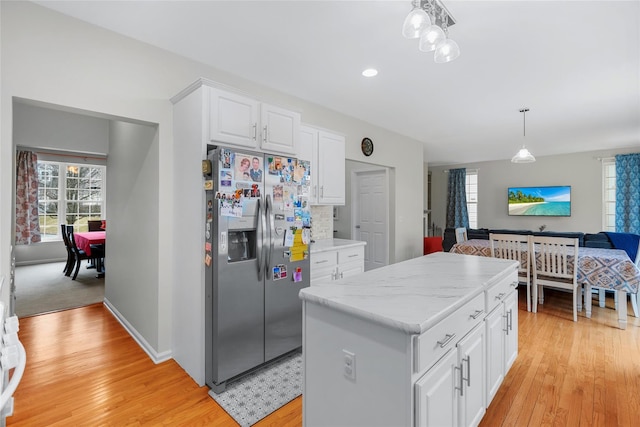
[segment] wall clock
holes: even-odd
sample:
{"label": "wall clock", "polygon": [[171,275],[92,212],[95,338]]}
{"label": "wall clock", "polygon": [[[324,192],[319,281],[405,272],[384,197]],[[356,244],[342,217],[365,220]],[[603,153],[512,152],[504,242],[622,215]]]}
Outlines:
{"label": "wall clock", "polygon": [[371,139],[367,137],[364,137],[361,143],[361,149],[363,153],[365,156],[369,156],[373,153],[374,147],[373,143]]}

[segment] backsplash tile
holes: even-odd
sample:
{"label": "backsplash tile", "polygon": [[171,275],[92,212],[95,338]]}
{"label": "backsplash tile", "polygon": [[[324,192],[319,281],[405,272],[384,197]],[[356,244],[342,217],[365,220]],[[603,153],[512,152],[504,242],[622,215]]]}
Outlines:
{"label": "backsplash tile", "polygon": [[311,236],[313,240],[332,239],[333,237],[333,206],[329,205],[330,206],[311,206],[312,223]]}

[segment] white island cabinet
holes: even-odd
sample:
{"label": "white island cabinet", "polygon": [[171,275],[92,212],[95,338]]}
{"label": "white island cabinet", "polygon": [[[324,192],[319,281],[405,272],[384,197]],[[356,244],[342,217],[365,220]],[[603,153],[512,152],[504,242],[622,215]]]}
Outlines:
{"label": "white island cabinet", "polygon": [[[370,271],[335,283],[327,282],[301,290],[300,296],[303,301],[303,353],[304,363],[303,422],[306,427],[324,426],[474,426],[480,422],[489,403],[487,372],[490,355],[503,361],[496,369],[503,368],[501,379],[517,354],[517,337],[515,354],[506,355],[513,350],[510,339],[502,335],[495,337],[496,343],[487,345],[489,333],[496,334],[487,325],[487,314],[500,313],[502,330],[517,322],[517,312],[509,314],[517,284],[517,263],[513,261],[440,252]],[[509,333],[517,335],[517,326]]]}

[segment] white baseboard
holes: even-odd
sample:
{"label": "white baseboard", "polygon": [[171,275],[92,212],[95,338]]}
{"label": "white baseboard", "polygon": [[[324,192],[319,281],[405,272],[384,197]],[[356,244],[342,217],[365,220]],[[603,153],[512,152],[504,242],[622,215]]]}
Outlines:
{"label": "white baseboard", "polygon": [[24,266],[42,264],[51,263],[62,262],[66,262],[67,258],[53,258],[51,259],[46,259],[32,260],[16,262],[16,266]]}
{"label": "white baseboard", "polygon": [[114,316],[147,354],[155,364],[158,364],[166,361],[172,358],[172,354],[171,350],[159,353],[152,347],[149,344],[115,307],[105,298],[103,303],[106,307]]}

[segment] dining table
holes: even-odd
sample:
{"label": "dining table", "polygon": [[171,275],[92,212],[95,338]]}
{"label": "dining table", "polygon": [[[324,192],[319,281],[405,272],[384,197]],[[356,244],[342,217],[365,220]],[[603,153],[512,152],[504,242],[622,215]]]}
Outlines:
{"label": "dining table", "polygon": [[[585,286],[585,303],[586,317],[590,319],[592,312],[592,301],[587,295],[591,295],[591,288],[595,287],[615,291],[619,302],[616,307],[618,314],[618,322],[621,329],[626,329],[627,323],[627,293],[637,294],[640,286],[640,270],[629,257],[626,251],[618,249],[609,249],[585,247],[579,247],[578,254],[578,264],[577,277],[578,283]],[[483,239],[473,239],[454,244],[449,252],[461,254],[491,257],[490,241]]]}
{"label": "dining table", "polygon": [[[106,241],[106,231],[90,231],[86,232],[75,232],[74,235],[76,244],[78,249],[82,250],[89,256],[91,256],[91,245],[105,245]],[[98,277],[104,277],[105,272],[104,267],[103,259],[98,257],[97,262],[96,269],[98,273]]]}

